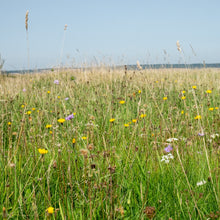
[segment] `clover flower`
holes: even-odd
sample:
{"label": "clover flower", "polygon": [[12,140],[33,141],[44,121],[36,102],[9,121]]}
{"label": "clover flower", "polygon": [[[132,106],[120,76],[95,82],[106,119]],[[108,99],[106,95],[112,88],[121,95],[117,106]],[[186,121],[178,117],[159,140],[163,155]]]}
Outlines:
{"label": "clover flower", "polygon": [[173,149],[171,145],[168,145],[164,150],[168,153],[172,151]]}
{"label": "clover flower", "polygon": [[59,80],[54,80],[54,84],[58,85],[59,84]]}
{"label": "clover flower", "polygon": [[70,99],[68,98],[67,96],[65,99],[66,101]]}
{"label": "clover flower", "polygon": [[202,136],[201,137],[205,135],[204,133],[198,133],[198,136]]}
{"label": "clover flower", "polygon": [[64,119],[66,120],[70,120],[74,118],[74,115],[72,114],[68,116]]}

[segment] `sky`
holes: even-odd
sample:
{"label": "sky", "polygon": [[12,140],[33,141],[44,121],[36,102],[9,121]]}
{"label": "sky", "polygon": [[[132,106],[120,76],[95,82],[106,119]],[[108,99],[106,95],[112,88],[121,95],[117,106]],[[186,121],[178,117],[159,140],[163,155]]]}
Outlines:
{"label": "sky", "polygon": [[[0,53],[5,62],[3,70],[23,70],[29,68],[33,69],[42,68],[51,68],[59,66],[75,67],[85,65],[99,65],[102,63],[108,65],[116,65],[135,64],[138,59],[141,64],[180,63],[216,63],[220,63],[220,30],[219,26],[220,20],[220,0],[186,0],[182,1],[174,0],[18,0],[1,0],[0,9]],[[25,28],[25,15],[29,9],[28,34]],[[178,39],[182,49],[182,54],[177,50],[176,43]],[[64,32],[65,24],[69,25]]]}

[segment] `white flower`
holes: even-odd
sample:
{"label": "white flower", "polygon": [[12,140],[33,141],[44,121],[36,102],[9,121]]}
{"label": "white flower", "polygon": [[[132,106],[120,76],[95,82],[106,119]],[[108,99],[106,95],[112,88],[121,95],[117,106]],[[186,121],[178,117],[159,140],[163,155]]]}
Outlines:
{"label": "white flower", "polygon": [[199,182],[198,181],[197,186],[201,186],[207,183],[205,182],[207,181],[203,180]]}
{"label": "white flower", "polygon": [[219,134],[214,134],[210,136],[211,138],[216,139],[214,138],[219,137]]}
{"label": "white flower", "polygon": [[169,142],[178,141],[178,139],[176,138],[170,138],[165,141]]}
{"label": "white flower", "polygon": [[163,155],[161,161],[161,162],[165,161],[163,162],[168,163],[170,162],[170,159],[174,159],[174,156],[170,153],[167,155]]}

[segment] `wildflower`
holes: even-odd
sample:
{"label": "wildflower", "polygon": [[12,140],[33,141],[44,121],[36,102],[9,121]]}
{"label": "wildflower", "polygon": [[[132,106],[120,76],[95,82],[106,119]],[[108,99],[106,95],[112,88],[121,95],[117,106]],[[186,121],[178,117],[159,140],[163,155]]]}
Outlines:
{"label": "wildflower", "polygon": [[218,110],[220,108],[216,107],[215,106],[215,110]]}
{"label": "wildflower", "polygon": [[35,111],[36,109],[37,108],[32,108],[32,111]]}
{"label": "wildflower", "polygon": [[87,157],[89,151],[86,149],[80,149],[81,156],[82,155],[85,157]]}
{"label": "wildflower", "polygon": [[140,117],[142,118],[146,117],[146,114],[141,114]]}
{"label": "wildflower", "polygon": [[129,124],[124,124],[125,127],[129,127]]}
{"label": "wildflower", "polygon": [[22,105],[21,104],[21,108],[24,108],[26,106]]}
{"label": "wildflower", "polygon": [[51,131],[48,132],[51,134],[53,134],[53,132]]}
{"label": "wildflower", "polygon": [[58,122],[62,124],[65,122],[65,119],[61,118],[57,120],[59,121]]}
{"label": "wildflower", "polygon": [[196,86],[192,86],[193,89],[196,89],[198,87]]}
{"label": "wildflower", "polygon": [[46,209],[46,212],[49,214],[53,214],[54,212],[54,208],[52,207],[50,207]]}
{"label": "wildflower", "polygon": [[210,110],[208,111],[213,111],[215,109],[212,107],[208,109]]}
{"label": "wildflower", "polygon": [[139,90],[138,93],[141,94],[141,90]]}
{"label": "wildflower", "polygon": [[26,92],[26,89],[25,88],[21,91]]}
{"label": "wildflower", "polygon": [[53,126],[49,124],[48,125],[47,123],[46,128],[51,128]]}
{"label": "wildflower", "polygon": [[174,156],[170,153],[167,155],[163,155],[161,161],[161,162],[165,161],[163,162],[168,163],[170,162],[170,159],[174,159]]}
{"label": "wildflower", "polygon": [[201,186],[207,183],[205,182],[207,181],[203,180],[199,182],[198,181],[197,186]]}
{"label": "wildflower", "polygon": [[182,109],[181,114],[184,114],[184,111]]}
{"label": "wildflower", "polygon": [[167,97],[163,97],[163,100],[167,100]]}
{"label": "wildflower", "polygon": [[182,91],[182,94],[185,94],[186,92],[187,91]]}
{"label": "wildflower", "polygon": [[212,134],[210,137],[214,139],[217,137],[219,137],[219,134]]}
{"label": "wildflower", "polygon": [[211,94],[212,92],[212,90],[207,90],[206,93]]}
{"label": "wildflower", "polygon": [[198,133],[198,136],[202,136],[201,137],[205,135],[204,133]]}
{"label": "wildflower", "polygon": [[27,111],[26,114],[29,115],[31,114],[31,111]]}
{"label": "wildflower", "polygon": [[201,119],[201,115],[197,115],[197,116],[193,118],[196,120],[197,120]]}
{"label": "wildflower", "polygon": [[159,83],[159,81],[156,81],[156,83]]}
{"label": "wildflower", "polygon": [[57,96],[58,99],[60,99],[60,96]]}
{"label": "wildflower", "polygon": [[118,103],[123,104],[126,102],[123,100],[122,100]]}
{"label": "wildflower", "polygon": [[76,143],[76,139],[74,138],[73,137],[72,143],[75,144]]}
{"label": "wildflower", "polygon": [[174,149],[170,146],[172,145],[168,145],[164,150],[169,153],[170,152]]}
{"label": "wildflower", "polygon": [[74,118],[74,115],[72,114],[68,116],[64,119],[66,120],[70,120]]}
{"label": "wildflower", "polygon": [[112,118],[108,121],[112,123],[116,120],[113,118]]}
{"label": "wildflower", "polygon": [[48,89],[47,93],[50,94],[50,91]]}
{"label": "wildflower", "polygon": [[39,153],[43,155],[48,153],[48,150],[39,148],[38,151]]}
{"label": "wildflower", "polygon": [[11,122],[8,122],[9,127],[11,124]]}
{"label": "wildflower", "polygon": [[58,84],[57,85],[59,84],[59,80],[54,80],[54,84]]}
{"label": "wildflower", "polygon": [[74,111],[73,115],[75,116],[76,114]]}
{"label": "wildflower", "polygon": [[135,123],[137,122],[137,119],[133,119],[132,122]]}
{"label": "wildflower", "polygon": [[67,96],[65,99],[66,101],[70,99],[68,98]]}
{"label": "wildflower", "polygon": [[184,100],[187,98],[184,96],[183,95],[181,99]]}
{"label": "wildflower", "polygon": [[170,138],[165,141],[169,142],[178,141],[178,139],[176,138]]}
{"label": "wildflower", "polygon": [[84,136],[83,135],[82,139],[85,140],[88,138]]}

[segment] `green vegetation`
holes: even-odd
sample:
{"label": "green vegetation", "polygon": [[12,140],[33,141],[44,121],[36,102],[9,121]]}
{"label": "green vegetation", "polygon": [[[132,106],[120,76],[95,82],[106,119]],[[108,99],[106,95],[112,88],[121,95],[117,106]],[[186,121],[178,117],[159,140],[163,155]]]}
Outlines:
{"label": "green vegetation", "polygon": [[36,74],[16,75],[12,78],[2,75],[0,79],[1,92],[0,96],[0,111],[1,115],[0,126],[0,211],[0,218],[11,219],[130,219],[218,219],[220,215],[220,139],[219,135],[220,123],[220,70],[214,69],[188,70],[189,69],[177,70],[173,69],[129,71],[119,70],[92,69],[81,72],[77,70],[72,70],[59,73],[55,70],[44,74]]}

